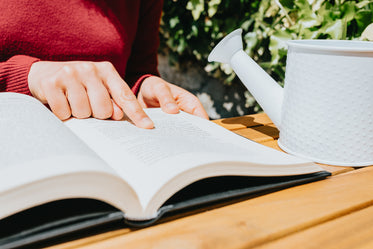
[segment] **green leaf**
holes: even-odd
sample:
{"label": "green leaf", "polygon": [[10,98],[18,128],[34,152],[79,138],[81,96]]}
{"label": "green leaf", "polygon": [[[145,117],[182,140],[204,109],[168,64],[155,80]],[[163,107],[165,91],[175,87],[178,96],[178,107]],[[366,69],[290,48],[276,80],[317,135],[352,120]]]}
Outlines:
{"label": "green leaf", "polygon": [[369,4],[373,2],[372,0],[366,0],[362,1],[358,3],[356,3],[356,8],[359,9],[363,8]]}
{"label": "green leaf", "polygon": [[258,42],[257,34],[254,32],[249,32],[244,35],[244,40],[246,47],[246,52],[250,53],[250,55],[253,49],[254,49]]}
{"label": "green leaf", "polygon": [[186,9],[190,10],[192,14],[194,20],[198,20],[200,16],[204,10],[204,0],[190,0],[187,4]]}
{"label": "green leaf", "polygon": [[304,39],[317,39],[320,35],[320,31],[319,29],[313,30],[308,29],[304,29],[302,33],[302,34],[301,38]]}
{"label": "green leaf", "polygon": [[170,19],[169,23],[171,28],[175,28],[176,25],[179,24],[180,20],[179,21],[179,17],[174,17]]}
{"label": "green leaf", "polygon": [[221,0],[212,0],[208,1],[208,15],[209,17],[213,17],[216,13],[221,2]]}
{"label": "green leaf", "polygon": [[327,34],[333,39],[341,39],[343,38],[344,30],[345,24],[344,26],[343,20],[341,20],[339,19],[325,26],[321,29],[322,33]]}
{"label": "green leaf", "polygon": [[371,10],[361,10],[357,12],[355,18],[357,25],[358,31],[361,33],[369,24],[373,22],[373,14]]}
{"label": "green leaf", "polygon": [[287,48],[287,44],[286,42],[291,39],[292,39],[292,34],[284,30],[278,30],[272,34],[270,38],[269,49],[271,53],[272,57],[271,60],[271,64],[277,64],[281,58],[279,51],[282,49],[282,50],[286,50]]}
{"label": "green leaf", "polygon": [[279,1],[282,5],[283,6],[288,9],[292,9],[294,6],[294,1],[292,0],[281,0]]}
{"label": "green leaf", "polygon": [[344,18],[346,22],[349,22],[354,19],[355,13],[356,13],[355,8],[355,2],[346,2],[342,5],[341,9],[343,13],[343,20]]}

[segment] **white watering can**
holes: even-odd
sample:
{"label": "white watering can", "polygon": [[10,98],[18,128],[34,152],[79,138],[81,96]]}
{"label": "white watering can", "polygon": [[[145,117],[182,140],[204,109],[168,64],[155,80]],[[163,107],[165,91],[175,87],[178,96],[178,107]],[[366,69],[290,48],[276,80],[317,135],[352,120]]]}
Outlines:
{"label": "white watering can", "polygon": [[226,36],[213,50],[208,57],[208,61],[215,61],[229,64],[263,109],[280,131],[279,146],[286,152],[321,163],[344,166],[364,166],[373,165],[373,42],[330,40],[296,40],[288,42],[288,49],[284,89],[275,81],[252,59],[243,50],[241,34],[242,30],[238,29]]}

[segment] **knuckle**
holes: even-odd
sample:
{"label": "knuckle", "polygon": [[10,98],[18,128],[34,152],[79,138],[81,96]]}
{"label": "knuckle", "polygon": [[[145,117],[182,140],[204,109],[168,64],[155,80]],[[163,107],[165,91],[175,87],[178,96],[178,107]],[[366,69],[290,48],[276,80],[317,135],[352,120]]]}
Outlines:
{"label": "knuckle", "polygon": [[120,94],[116,100],[117,100],[119,105],[124,105],[129,102],[137,101],[136,96],[132,94]]}
{"label": "knuckle", "polygon": [[168,86],[162,82],[160,82],[158,83],[153,85],[153,87],[154,91],[158,92],[162,92],[167,91],[169,90]]}
{"label": "knuckle", "polygon": [[132,115],[130,116],[134,117],[134,118],[139,120],[144,118],[145,116],[146,118],[146,115],[142,109],[140,108],[136,108],[132,111]]}
{"label": "knuckle", "polygon": [[103,69],[104,68],[106,70],[114,71],[115,69],[112,63],[108,61],[102,61],[104,62],[100,62],[100,63]]}
{"label": "knuckle", "polygon": [[82,62],[80,65],[80,69],[82,72],[89,73],[96,72],[96,68],[94,64],[95,63],[89,62]]}
{"label": "knuckle", "polygon": [[99,94],[96,91],[96,94],[90,96],[90,100],[92,113],[92,116],[99,119],[106,119],[111,117],[113,113],[113,103],[109,95],[103,93]]}
{"label": "knuckle", "polygon": [[68,110],[63,109],[59,109],[55,111],[54,110],[55,115],[61,120],[65,120],[71,117],[71,112]]}
{"label": "knuckle", "polygon": [[76,70],[74,66],[70,65],[63,65],[60,71],[57,75],[59,75],[60,78],[62,76],[63,78],[63,75],[67,75],[70,76],[74,75],[74,74]]}
{"label": "knuckle", "polygon": [[125,112],[126,116],[127,116],[132,120],[140,120],[146,116],[146,115],[141,108],[137,108],[133,106],[128,108],[127,107],[127,111],[126,109]]}
{"label": "knuckle", "polygon": [[67,74],[67,75],[62,72],[59,72],[51,78],[50,79],[50,83],[54,86],[60,86],[64,81],[65,83],[66,79],[70,78],[70,74]]}
{"label": "knuckle", "polygon": [[101,110],[93,113],[92,116],[99,119],[107,119],[111,117],[113,112],[112,108],[108,107],[102,107]]}
{"label": "knuckle", "polygon": [[91,116],[91,112],[89,111],[84,111],[80,110],[79,112],[74,112],[74,110],[72,115],[77,118],[82,119],[87,118]]}
{"label": "knuckle", "polygon": [[56,89],[61,87],[61,83],[60,79],[56,76],[53,77],[42,81],[41,80],[41,85],[43,89],[48,90]]}

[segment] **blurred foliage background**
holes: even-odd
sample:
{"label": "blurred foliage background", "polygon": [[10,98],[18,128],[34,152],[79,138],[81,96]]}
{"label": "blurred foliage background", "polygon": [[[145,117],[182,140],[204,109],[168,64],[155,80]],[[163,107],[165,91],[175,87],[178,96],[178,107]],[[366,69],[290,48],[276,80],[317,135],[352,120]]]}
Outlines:
{"label": "blurred foliage background", "polygon": [[[373,0],[356,0],[352,1],[344,0],[327,1],[323,0],[264,0],[260,1],[246,0],[164,0],[164,11],[161,22],[161,51],[167,50],[172,64],[181,64],[185,61],[192,61],[199,64],[207,72],[214,77],[222,79],[228,85],[237,80],[235,74],[229,66],[217,63],[207,63],[207,57],[213,47],[228,33],[238,28],[243,28],[244,50],[260,64],[279,84],[283,84],[285,72],[286,52],[286,41],[292,39],[358,39],[366,27],[373,22]],[[256,110],[260,109],[252,98],[248,93],[247,98],[247,105],[256,105]]]}

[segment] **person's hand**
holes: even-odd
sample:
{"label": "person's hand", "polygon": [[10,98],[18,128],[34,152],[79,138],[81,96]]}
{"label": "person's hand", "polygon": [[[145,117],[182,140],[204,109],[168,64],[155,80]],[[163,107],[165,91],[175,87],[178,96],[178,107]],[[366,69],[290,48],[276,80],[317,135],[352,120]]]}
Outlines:
{"label": "person's hand", "polygon": [[58,62],[40,61],[32,64],[28,77],[29,89],[33,96],[40,100],[43,104],[48,104],[55,115],[62,120],[67,119],[72,116],[79,118],[86,118],[91,116],[100,119],[104,119],[111,118],[115,120],[119,120],[123,117],[124,113],[133,121],[136,126],[143,128],[153,128],[154,124],[145,113],[129,87],[120,76],[111,63],[107,62],[83,62],[79,61],[63,62]]}
{"label": "person's hand", "polygon": [[160,78],[155,76],[150,76],[143,81],[138,94],[138,100],[141,106],[145,108],[157,107],[161,107],[164,112],[173,114],[177,113],[181,110],[186,112],[203,118],[208,119],[208,116],[202,105],[196,96],[187,91]]}

